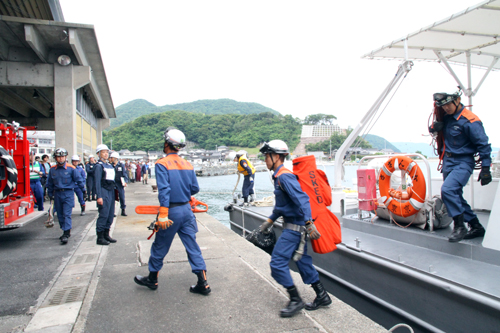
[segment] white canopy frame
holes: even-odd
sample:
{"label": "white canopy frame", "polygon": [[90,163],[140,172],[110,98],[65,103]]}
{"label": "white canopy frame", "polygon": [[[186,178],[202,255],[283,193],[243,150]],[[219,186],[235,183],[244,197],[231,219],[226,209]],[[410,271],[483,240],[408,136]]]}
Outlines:
{"label": "white canopy frame", "polygon": [[[397,74],[348,137],[335,155],[335,178],[332,190],[332,204],[331,209],[334,213],[341,214],[345,213],[343,207],[345,196],[342,186],[342,167],[345,155],[348,149],[366,126],[374,117],[384,101],[396,85],[411,69],[414,61],[426,61],[442,63],[455,80],[472,106],[472,99],[478,92],[485,80],[492,71],[500,70],[500,6],[500,0],[487,0],[458,13],[381,47],[363,56],[368,59],[400,59],[404,62],[399,66]],[[500,219],[490,219],[483,243],[485,247],[500,250],[500,236],[494,233],[500,229]],[[451,66],[451,64],[465,65],[467,69],[467,86],[465,86]],[[476,87],[472,89],[472,67],[486,70]],[[471,178],[471,207],[474,208],[473,182]],[[500,202],[500,185],[496,195],[494,205]],[[500,209],[495,206],[492,212]]]}

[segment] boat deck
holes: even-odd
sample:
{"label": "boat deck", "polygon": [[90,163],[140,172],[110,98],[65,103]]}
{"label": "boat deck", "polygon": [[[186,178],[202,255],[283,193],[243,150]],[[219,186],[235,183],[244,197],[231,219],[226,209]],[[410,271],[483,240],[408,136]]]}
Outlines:
{"label": "boat deck", "polygon": [[[342,228],[342,243],[348,248],[381,258],[426,274],[460,285],[465,288],[475,290],[485,295],[490,296],[500,301],[500,286],[497,281],[500,274],[500,252],[482,247],[480,238],[453,243],[448,242],[448,237],[452,230],[451,226],[443,229],[439,229],[432,232],[411,226],[407,228],[403,228],[382,218],[374,217],[369,217],[359,220],[357,214],[345,215],[341,220]],[[264,219],[272,213],[272,207],[250,207],[245,208],[245,213],[260,216]],[[476,212],[481,223],[486,227],[489,217],[489,212]]]}

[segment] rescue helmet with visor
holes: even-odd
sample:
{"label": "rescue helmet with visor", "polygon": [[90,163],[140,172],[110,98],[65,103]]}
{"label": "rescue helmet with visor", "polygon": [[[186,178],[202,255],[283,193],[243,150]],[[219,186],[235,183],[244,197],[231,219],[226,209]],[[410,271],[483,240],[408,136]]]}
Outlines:
{"label": "rescue helmet with visor", "polygon": [[273,140],[269,142],[265,142],[262,146],[259,151],[263,154],[267,154],[272,153],[278,154],[286,156],[289,154],[289,150],[287,145],[284,141],[280,140]]}
{"label": "rescue helmet with visor", "polygon": [[444,93],[437,93],[433,94],[433,101],[434,99],[436,107],[441,107],[456,100],[460,97],[462,93],[460,89],[458,91],[452,94]]}

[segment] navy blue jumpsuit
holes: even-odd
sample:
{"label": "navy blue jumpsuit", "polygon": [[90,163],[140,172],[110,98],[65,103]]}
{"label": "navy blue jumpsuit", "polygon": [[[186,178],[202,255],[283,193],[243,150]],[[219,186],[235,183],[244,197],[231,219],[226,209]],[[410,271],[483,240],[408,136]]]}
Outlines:
{"label": "navy blue jumpsuit", "polygon": [[71,230],[72,226],[71,216],[74,205],[74,191],[75,187],[79,187],[83,192],[85,188],[84,182],[80,174],[73,165],[66,163],[62,165],[57,164],[51,167],[47,181],[47,188],[49,196],[54,196],[54,205],[60,226],[63,231]]}
{"label": "navy blue jumpsuit", "polygon": [[96,165],[97,164],[93,163],[90,162],[85,165],[85,170],[87,174],[87,180],[86,178],[87,188],[87,192],[88,200],[94,199],[95,201],[96,195],[96,191],[94,173],[94,169]]}
{"label": "navy blue jumpsuit", "polygon": [[163,266],[163,261],[168,252],[175,235],[178,234],[186,250],[189,262],[193,273],[199,273],[206,270],[206,266],[199,246],[196,241],[196,234],[198,230],[197,222],[189,204],[190,197],[199,192],[199,187],[193,167],[189,162],[180,157],[175,153],[171,153],[156,162],[155,167],[158,190],[158,198],[161,206],[169,208],[169,219],[174,222],[171,226],[164,230],[160,229],[156,234],[155,239],[151,248],[151,253],[149,261],[149,272],[159,272]]}
{"label": "navy blue jumpsuit", "polygon": [[[83,190],[79,188],[81,187],[76,186],[74,190],[75,190],[75,195],[76,193],[80,205],[83,206],[85,206],[85,200],[84,196],[85,188]],[[80,175],[85,185],[86,178],[86,174],[84,169],[79,165],[78,164],[75,168]]]}
{"label": "navy blue jumpsuit", "polygon": [[470,221],[476,217],[470,206],[463,197],[463,188],[467,183],[474,169],[474,154],[478,152],[483,167],[490,166],[491,162],[491,146],[488,142],[488,138],[486,134],[482,123],[477,116],[460,104],[461,109],[453,115],[446,115],[443,120],[444,124],[443,132],[444,140],[444,148],[445,152],[443,160],[443,166],[442,170],[444,182],[441,189],[441,196],[450,216],[454,217],[464,213],[464,221]]}
{"label": "navy blue jumpsuit", "polygon": [[99,160],[94,169],[94,176],[97,199],[102,198],[103,200],[103,204],[98,206],[98,218],[96,222],[96,232],[98,233],[110,229],[114,218],[115,204],[115,196],[114,192],[115,186],[115,170],[113,166],[107,162]]}
{"label": "navy blue jumpsuit", "polygon": [[[303,192],[295,175],[281,165],[275,171],[273,177],[275,190],[274,191],[276,203],[272,213],[269,217],[273,222],[282,215],[285,222],[295,224],[301,226],[305,226],[305,222],[312,219],[308,195]],[[301,239],[301,233],[290,229],[284,229],[276,244],[272,253],[270,265],[273,278],[285,288],[291,288],[294,284],[290,272],[289,263],[295,251],[298,247]],[[307,243],[306,243],[303,256],[296,264],[303,281],[306,284],[312,284],[319,281],[319,274],[313,266],[311,257],[307,253]]]}
{"label": "navy blue jumpsuit", "polygon": [[120,206],[121,210],[126,208],[125,199],[125,194],[124,187],[122,183],[122,178],[125,183],[129,182],[128,181],[128,178],[127,173],[124,166],[121,162],[116,162],[118,163],[114,166],[115,170],[115,185],[119,195]]}

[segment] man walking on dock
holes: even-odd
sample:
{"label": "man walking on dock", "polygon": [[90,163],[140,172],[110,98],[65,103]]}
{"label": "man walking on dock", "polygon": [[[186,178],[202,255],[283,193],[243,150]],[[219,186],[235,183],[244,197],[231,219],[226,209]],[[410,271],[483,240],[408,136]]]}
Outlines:
{"label": "man walking on dock", "polygon": [[248,198],[250,195],[253,200],[254,198],[254,187],[255,169],[254,167],[246,155],[246,151],[241,150],[236,153],[234,161],[238,163],[237,168],[238,166],[238,172],[244,175],[244,180],[242,188],[242,194],[244,202],[242,204],[248,203]]}
{"label": "man walking on dock", "polygon": [[157,161],[155,166],[158,191],[158,196],[160,203],[159,215],[155,225],[156,236],[151,248],[151,254],[149,260],[149,276],[135,276],[134,281],[138,284],[156,290],[158,286],[158,274],[163,266],[163,261],[169,250],[175,235],[178,234],[186,250],[189,262],[193,273],[197,275],[198,281],[196,285],[191,286],[190,292],[204,295],[208,295],[211,291],[206,278],[206,266],[199,246],[196,241],[196,235],[198,228],[196,220],[189,204],[190,197],[199,192],[199,187],[193,167],[189,162],[178,156],[178,151],[186,146],[185,134],[176,129],[168,128],[164,134],[164,152],[167,156]]}
{"label": "man walking on dock", "polygon": [[[478,154],[481,168],[478,180],[482,186],[489,184],[492,180],[490,169],[491,159],[491,146],[481,121],[479,117],[466,108],[461,102],[460,92],[452,94],[439,93],[433,94],[435,109],[435,121],[429,129],[431,134],[435,134],[440,158],[443,162],[442,172],[444,181],[441,190],[441,196],[449,215],[454,219],[454,228],[452,233],[449,237],[449,242],[459,242],[463,239],[471,239],[484,236],[485,230],[467,202],[463,197],[463,188],[467,183],[475,167],[479,162],[476,162],[474,156]],[[470,231],[466,228],[464,222],[469,223]]]}
{"label": "man walking on dock", "polygon": [[[271,216],[259,227],[263,233],[267,233],[277,218],[282,216],[284,220],[283,231],[273,250],[270,264],[272,277],[286,289],[291,297],[287,307],[281,310],[281,317],[292,317],[304,307],[308,310],[315,310],[322,306],[329,306],[332,302],[319,279],[319,275],[312,263],[312,259],[307,253],[307,243],[305,243],[305,232],[312,239],[317,239],[321,236],[312,222],[311,210],[308,195],[302,191],[295,175],[283,166],[285,158],[289,153],[288,146],[281,140],[272,140],[261,147],[260,152],[265,155],[265,161],[268,169],[274,171],[273,178],[274,182],[276,202]],[[306,284],[311,284],[317,296],[312,303],[304,304],[293,281],[290,272],[289,263],[293,256],[303,281]],[[304,246],[303,254],[298,256],[296,252],[301,242]]]}

